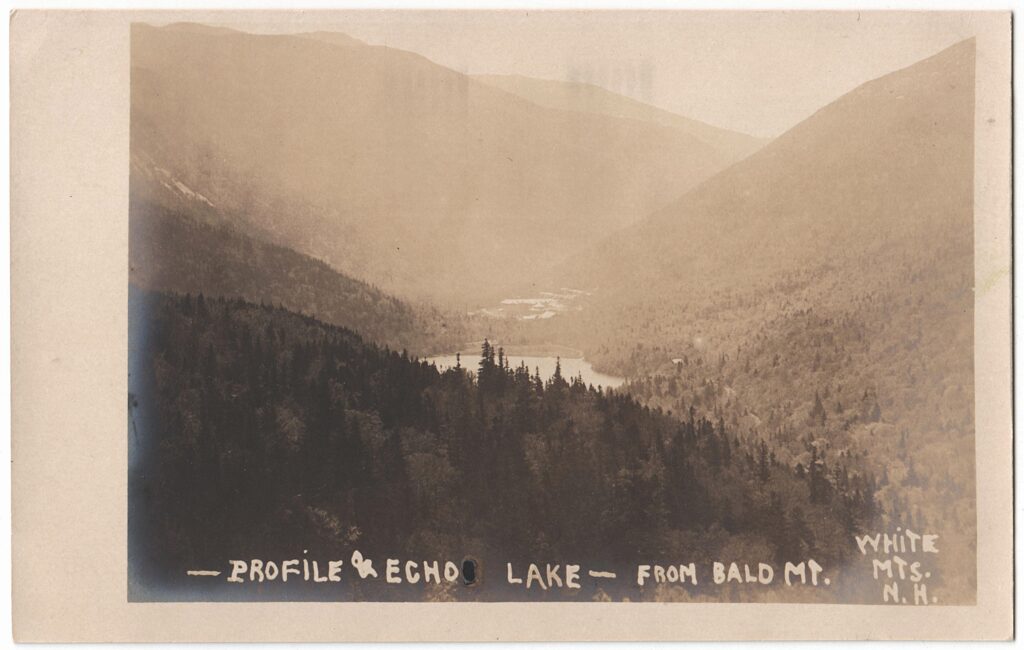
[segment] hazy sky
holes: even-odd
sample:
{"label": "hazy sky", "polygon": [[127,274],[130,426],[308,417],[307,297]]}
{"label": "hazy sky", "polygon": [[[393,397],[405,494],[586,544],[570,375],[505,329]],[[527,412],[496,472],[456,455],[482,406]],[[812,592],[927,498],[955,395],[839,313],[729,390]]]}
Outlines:
{"label": "hazy sky", "polygon": [[317,30],[340,31],[368,42],[417,52],[436,62],[466,73],[519,74],[541,78],[583,80],[710,124],[762,136],[776,136],[859,84],[913,63],[974,34],[969,14],[885,12],[694,12],[416,11],[352,11],[348,12],[291,14],[285,23],[216,21],[249,31],[284,32]]}

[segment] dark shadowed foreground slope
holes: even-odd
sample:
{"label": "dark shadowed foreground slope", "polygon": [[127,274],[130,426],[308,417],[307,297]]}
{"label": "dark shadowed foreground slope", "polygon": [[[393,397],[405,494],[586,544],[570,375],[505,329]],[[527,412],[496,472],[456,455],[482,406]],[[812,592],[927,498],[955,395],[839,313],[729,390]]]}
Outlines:
{"label": "dark shadowed foreground slope", "polygon": [[[642,406],[628,396],[606,393],[557,375],[545,382],[523,367],[506,367],[501,352],[485,347],[473,374],[462,368],[444,371],[366,343],[357,335],[284,310],[231,301],[148,293],[131,289],[129,408],[131,599],[486,600],[692,599],[849,601],[866,597],[864,568],[848,565],[854,551],[851,533],[873,522],[875,478],[821,461],[799,476],[780,463],[768,445],[694,414],[682,422]],[[453,561],[477,557],[485,580],[471,589],[460,583],[398,586],[357,578],[350,568],[341,583],[237,584],[186,577],[186,569],[228,570],[231,558],[348,558],[359,549],[383,569],[384,558]],[[772,563],[780,574],[786,561],[798,563],[815,559],[835,588],[733,585],[715,586],[711,561]],[[526,590],[506,583],[506,563],[539,562],[581,566],[581,589]],[[636,565],[649,562],[698,564],[698,585],[636,585]],[[622,579],[603,582],[587,575],[588,569],[617,571]],[[848,478],[837,486],[826,478],[834,469]]]}

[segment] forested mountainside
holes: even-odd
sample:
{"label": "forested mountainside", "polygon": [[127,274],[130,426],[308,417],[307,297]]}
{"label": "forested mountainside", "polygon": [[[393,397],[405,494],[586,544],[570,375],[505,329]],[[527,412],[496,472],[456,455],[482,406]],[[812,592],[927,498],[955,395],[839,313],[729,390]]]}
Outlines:
{"label": "forested mountainside", "polygon": [[[937,269],[968,268],[969,261],[953,253],[936,259],[933,273],[909,268],[904,280],[865,293],[849,309],[811,307],[806,303],[757,327],[734,351],[709,353],[695,352],[691,341],[679,341],[679,348],[652,346],[635,349],[636,361],[658,370],[624,388],[646,404],[674,410],[695,403],[701,413],[719,414],[736,431],[758,433],[772,442],[784,464],[806,462],[810,444],[817,445],[826,459],[848,456],[860,459],[860,467],[881,477],[877,498],[888,525],[940,531],[946,543],[941,566],[948,594],[974,593],[975,479],[971,282],[970,271],[949,273]],[[701,336],[714,336],[710,327]]]}
{"label": "forested mountainside", "polygon": [[[260,35],[181,24],[158,27],[132,25],[131,144],[134,163],[153,173],[164,173],[251,228],[266,232],[276,243],[322,260],[342,272],[368,281],[402,298],[426,296],[463,303],[503,297],[508,286],[525,286],[530,276],[601,237],[667,204],[681,193],[734,162],[749,149],[734,144],[758,141],[738,133],[725,140],[671,123],[542,106],[405,51],[327,34]],[[517,274],[491,261],[513,255],[517,261]]]}
{"label": "forested mountainside", "polygon": [[289,249],[264,242],[240,232],[218,216],[216,209],[188,196],[178,196],[176,202],[172,191],[163,192],[164,198],[158,203],[149,199],[154,189],[142,179],[134,178],[130,208],[129,231],[130,281],[144,288],[182,293],[203,294],[209,297],[232,297],[279,306],[359,331],[367,340],[424,355],[457,348],[468,338],[467,317],[421,303],[411,304],[396,298],[365,282],[346,276],[322,262]]}
{"label": "forested mountainside", "polygon": [[[811,447],[811,458],[795,468],[779,456],[774,444],[688,409],[677,417],[641,405],[628,395],[604,392],[558,374],[545,382],[524,367],[509,367],[501,351],[485,345],[476,367],[439,371],[433,366],[363,341],[356,333],[278,308],[228,300],[147,292],[132,287],[130,310],[130,521],[133,559],[141,568],[131,589],[146,590],[150,584],[181,585],[185,568],[221,565],[228,558],[339,554],[362,548],[393,557],[477,558],[496,575],[486,590],[432,589],[430,599],[525,599],[525,592],[502,586],[500,568],[508,561],[588,562],[629,573],[639,561],[818,561],[834,579],[854,552],[853,535],[875,524],[877,479],[840,454],[827,457]],[[738,601],[765,598],[766,591],[703,581],[696,587],[647,586],[630,597],[690,599],[714,596],[717,588]],[[873,587],[849,578],[833,588],[768,596],[822,600],[878,598]],[[356,582],[323,598],[404,598],[402,591]],[[530,592],[529,598],[605,598],[593,579],[581,591]],[[273,586],[259,592],[225,597],[275,598]]]}
{"label": "forested mountainside", "polygon": [[883,479],[878,499],[890,523],[939,528],[948,540],[942,568],[951,593],[973,594],[975,577],[973,299],[973,205],[974,43],[968,40],[924,61],[860,87],[634,229],[578,261],[577,277],[597,277],[595,295],[580,313],[543,325],[567,342],[581,347],[601,371],[639,378],[628,390],[649,405],[677,410],[693,405],[739,431],[767,436],[787,464],[806,461],[809,441],[831,458],[852,454]]}

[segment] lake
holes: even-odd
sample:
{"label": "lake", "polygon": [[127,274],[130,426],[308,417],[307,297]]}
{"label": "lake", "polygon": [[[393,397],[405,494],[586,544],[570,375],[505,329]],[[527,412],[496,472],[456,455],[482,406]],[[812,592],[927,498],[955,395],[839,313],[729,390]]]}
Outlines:
{"label": "lake", "polygon": [[[563,377],[568,381],[579,373],[585,383],[608,388],[617,388],[624,382],[624,378],[611,376],[595,371],[590,363],[582,358],[568,358],[564,357],[560,360]],[[541,377],[547,381],[554,373],[558,358],[554,356],[519,356],[512,354],[508,356],[510,367],[517,367],[524,361],[530,370],[531,376],[538,368]],[[456,354],[429,357],[422,360],[437,366],[439,370],[455,367],[456,363]],[[463,367],[474,371],[478,368],[479,360],[479,353],[462,353],[461,362]]]}

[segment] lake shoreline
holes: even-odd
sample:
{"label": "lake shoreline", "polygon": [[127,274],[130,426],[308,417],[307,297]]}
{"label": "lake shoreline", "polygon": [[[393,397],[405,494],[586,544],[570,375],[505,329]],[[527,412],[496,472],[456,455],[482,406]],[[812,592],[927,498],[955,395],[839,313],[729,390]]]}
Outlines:
{"label": "lake shoreline", "polygon": [[[533,356],[515,353],[517,347],[513,346],[513,351],[505,353],[510,367],[515,368],[525,363],[531,374],[538,374],[545,380],[550,379],[559,367],[562,376],[568,381],[578,376],[587,384],[607,388],[617,388],[625,383],[625,378],[609,375],[596,371],[590,363],[583,356],[571,357],[556,355]],[[425,357],[421,361],[435,365],[441,371],[458,365],[472,372],[477,366],[480,352],[472,351]],[[522,346],[517,349],[538,349],[530,346]],[[558,350],[572,350],[563,346],[557,346]],[[551,351],[550,347],[544,351]]]}
{"label": "lake shoreline", "polygon": [[[522,345],[510,344],[503,344],[499,342],[492,343],[495,350],[502,348],[506,355],[522,357],[557,357],[565,359],[584,359],[584,354],[582,350],[558,344],[526,344]],[[456,352],[433,354],[429,358],[452,356],[457,353],[464,357],[479,358],[483,341],[467,344]]]}

